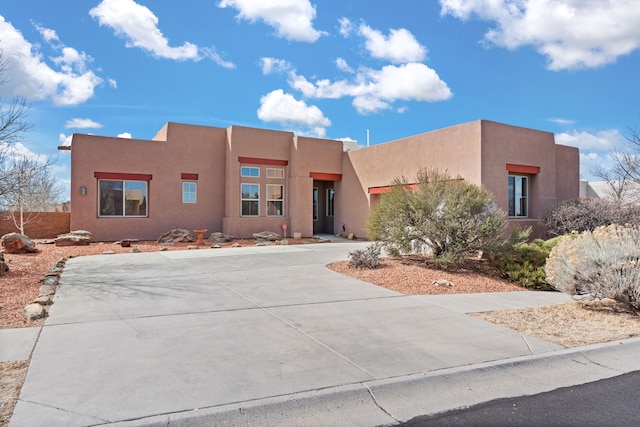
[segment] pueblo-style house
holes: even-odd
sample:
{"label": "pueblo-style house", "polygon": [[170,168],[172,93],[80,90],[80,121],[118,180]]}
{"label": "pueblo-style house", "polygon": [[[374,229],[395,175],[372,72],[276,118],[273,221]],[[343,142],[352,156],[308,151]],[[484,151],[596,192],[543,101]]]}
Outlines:
{"label": "pueblo-style house", "polygon": [[498,206],[506,212],[510,223],[534,227],[534,234],[542,235],[539,217],[548,206],[579,195],[579,149],[556,144],[552,133],[479,120],[346,152],[341,141],[296,136],[290,132],[234,126],[224,128],[168,123],[150,140],[130,139],[80,134],[73,135],[71,150],[71,230],[90,230],[97,241],[128,239],[154,240],[172,228],[205,229],[241,238],[251,237],[254,232],[271,231],[282,234],[284,224],[290,237],[294,232],[306,237],[318,234],[344,232],[366,237],[365,220],[371,208],[397,177],[413,178],[421,168],[437,168],[462,177],[469,182],[483,185],[493,193]]}

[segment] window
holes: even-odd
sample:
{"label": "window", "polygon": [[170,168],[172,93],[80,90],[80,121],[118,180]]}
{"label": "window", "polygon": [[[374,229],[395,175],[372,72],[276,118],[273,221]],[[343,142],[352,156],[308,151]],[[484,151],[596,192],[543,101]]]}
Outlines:
{"label": "window", "polygon": [[241,216],[259,216],[259,184],[246,184],[242,183],[241,186]]}
{"label": "window", "polygon": [[280,179],[284,178],[284,169],[278,168],[267,168],[266,172],[267,178],[280,178]]}
{"label": "window", "polygon": [[197,184],[194,182],[182,182],[182,203],[196,203],[196,194]]}
{"label": "window", "polygon": [[313,189],[313,221],[317,221],[318,219],[318,198],[319,194],[318,189],[319,188],[315,187]]}
{"label": "window", "polygon": [[241,167],[241,176],[244,177],[259,177],[260,175],[260,169],[257,167]]}
{"label": "window", "polygon": [[268,184],[266,188],[267,190],[267,216],[284,216],[284,185],[274,185]]}
{"label": "window", "polygon": [[147,217],[147,191],[148,183],[144,181],[108,180],[99,180],[99,216],[120,217],[126,216],[143,217]]}
{"label": "window", "polygon": [[326,191],[326,216],[334,216],[334,188],[328,188]]}
{"label": "window", "polygon": [[508,180],[508,207],[509,211],[508,213],[509,217],[528,217],[528,177],[516,175],[509,175]]}

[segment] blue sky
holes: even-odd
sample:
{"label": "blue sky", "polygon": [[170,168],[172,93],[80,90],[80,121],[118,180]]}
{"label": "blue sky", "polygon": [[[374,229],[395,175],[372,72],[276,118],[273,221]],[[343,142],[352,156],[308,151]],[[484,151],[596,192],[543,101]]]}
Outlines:
{"label": "blue sky", "polygon": [[625,138],[640,122],[640,5],[637,0],[330,0],[83,0],[4,0],[0,6],[0,47],[8,66],[0,95],[5,104],[14,96],[25,96],[31,104],[29,120],[35,127],[16,148],[19,152],[55,157],[54,173],[64,188],[63,198],[69,197],[69,152],[58,152],[57,146],[69,144],[73,132],[149,139],[168,121],[223,127],[233,125],[288,130],[304,135],[353,140],[364,146],[369,128],[371,145],[476,119],[484,119],[553,132],[557,142],[581,148],[581,179],[594,179],[590,172],[595,165],[607,166],[611,149],[624,149]]}

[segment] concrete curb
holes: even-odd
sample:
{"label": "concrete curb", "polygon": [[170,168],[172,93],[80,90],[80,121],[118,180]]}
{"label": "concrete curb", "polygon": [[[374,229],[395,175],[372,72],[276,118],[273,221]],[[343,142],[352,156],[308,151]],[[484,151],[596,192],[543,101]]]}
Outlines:
{"label": "concrete curb", "polygon": [[117,426],[207,426],[211,425],[240,426],[261,426],[292,425],[311,426],[344,425],[354,426],[393,425],[418,417],[466,407],[496,399],[537,394],[568,386],[583,384],[640,370],[640,337],[626,340],[560,350],[545,353],[441,370],[422,374],[415,374],[294,394],[157,416],[111,424]]}

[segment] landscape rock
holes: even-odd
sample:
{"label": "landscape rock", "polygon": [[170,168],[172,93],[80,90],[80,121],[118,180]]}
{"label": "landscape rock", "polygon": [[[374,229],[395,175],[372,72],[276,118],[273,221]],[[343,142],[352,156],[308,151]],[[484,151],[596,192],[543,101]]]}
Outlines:
{"label": "landscape rock", "polygon": [[273,241],[280,240],[282,237],[277,233],[269,231],[264,231],[257,233],[253,233],[253,238],[257,240],[269,241]]}
{"label": "landscape rock", "polygon": [[115,254],[115,252],[111,250],[107,250],[102,253],[108,255]]}
{"label": "landscape rock", "polygon": [[5,253],[13,254],[26,253],[34,253],[40,251],[36,248],[36,244],[32,241],[26,236],[18,233],[10,233],[3,235],[0,239]]}
{"label": "landscape rock", "polygon": [[49,305],[53,304],[53,302],[50,296],[42,295],[40,296],[38,296],[33,302],[34,304],[45,305]]}
{"label": "landscape rock", "polygon": [[5,261],[4,255],[1,253],[0,254],[0,277],[5,275],[9,270],[9,268],[6,262]]}
{"label": "landscape rock", "polygon": [[84,230],[78,230],[65,234],[60,235],[54,240],[55,246],[85,246],[90,244],[93,235],[89,232]]}
{"label": "landscape rock", "polygon": [[54,295],[56,290],[55,286],[45,284],[45,285],[40,286],[39,291],[39,296],[43,296]]}
{"label": "landscape rock", "polygon": [[29,320],[35,320],[46,317],[46,312],[42,305],[35,303],[26,306],[24,310],[25,317]]}
{"label": "landscape rock", "polygon": [[184,229],[174,229],[167,232],[160,236],[157,240],[158,243],[163,243],[165,244],[170,243],[191,242],[195,242],[197,239],[196,235],[191,231]]}
{"label": "landscape rock", "polygon": [[46,276],[40,281],[44,284],[43,285],[55,286],[59,284],[59,277],[57,276]]}
{"label": "landscape rock", "polygon": [[213,232],[208,239],[210,243],[219,243],[230,242],[234,240],[233,236],[226,235],[220,232]]}
{"label": "landscape rock", "polygon": [[437,286],[451,287],[455,287],[455,284],[448,280],[444,279],[438,279],[433,281],[432,285]]}

